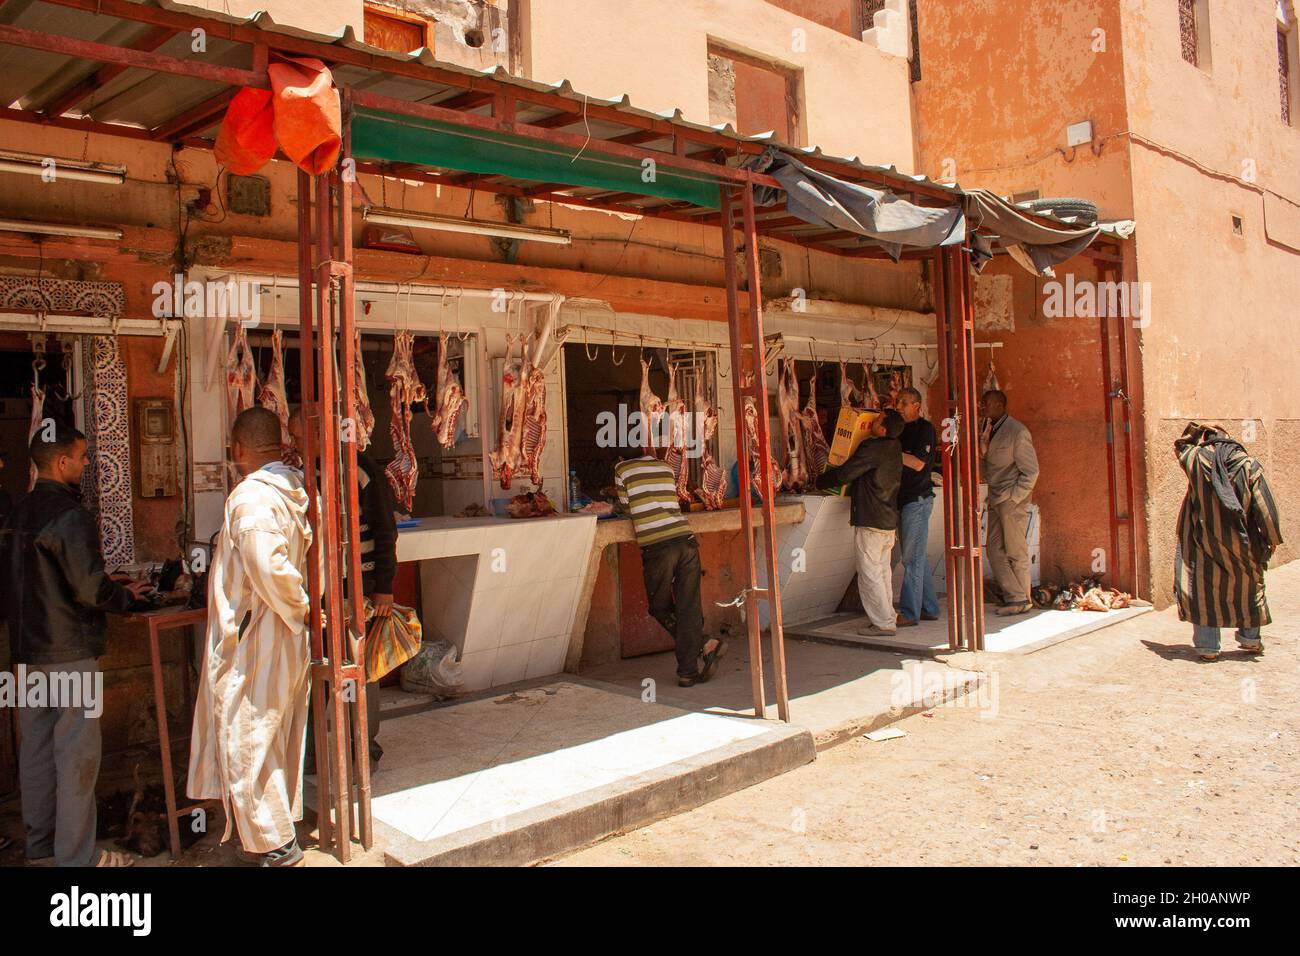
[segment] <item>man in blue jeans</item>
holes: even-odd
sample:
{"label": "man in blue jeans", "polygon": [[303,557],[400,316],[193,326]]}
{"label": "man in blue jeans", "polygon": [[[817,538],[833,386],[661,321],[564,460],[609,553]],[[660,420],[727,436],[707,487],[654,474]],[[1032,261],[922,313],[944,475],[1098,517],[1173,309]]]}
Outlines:
{"label": "man in blue jeans", "polygon": [[906,423],[900,437],[903,467],[898,502],[900,520],[899,537],[904,575],[897,620],[897,627],[915,626],[918,620],[938,620],[939,608],[932,569],[928,560],[928,531],[934,500],[931,472],[936,452],[937,437],[933,425],[922,416],[921,393],[911,387],[901,390],[896,407]]}

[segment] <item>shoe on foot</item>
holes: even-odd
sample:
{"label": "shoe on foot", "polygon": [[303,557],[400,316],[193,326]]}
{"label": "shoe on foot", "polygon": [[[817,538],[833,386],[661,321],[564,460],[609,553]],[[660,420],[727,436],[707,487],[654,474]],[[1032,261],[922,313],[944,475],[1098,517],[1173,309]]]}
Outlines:
{"label": "shoe on foot", "polygon": [[900,628],[917,626],[917,622],[899,614],[896,618],[896,627]]}
{"label": "shoe on foot", "polygon": [[727,643],[719,638],[713,650],[702,656],[702,665],[699,676],[699,682],[706,682],[715,677],[719,661],[727,652]]}
{"label": "shoe on foot", "polygon": [[1032,605],[1027,602],[1018,602],[999,607],[995,612],[996,615],[1005,617],[1022,615],[1032,610]]}
{"label": "shoe on foot", "polygon": [[678,675],[677,682],[679,687],[691,687],[700,682],[700,679],[698,675],[690,676],[682,676]]}
{"label": "shoe on foot", "polygon": [[1258,641],[1252,642],[1239,642],[1239,649],[1246,652],[1261,655],[1263,654],[1263,647],[1262,642]]}
{"label": "shoe on foot", "polygon": [[920,619],[922,621],[935,621],[939,620],[939,615],[933,615],[922,612]]}
{"label": "shoe on foot", "polygon": [[1199,659],[1203,661],[1210,662],[1217,661],[1219,654],[1218,652],[1203,652],[1198,654]]}
{"label": "shoe on foot", "polygon": [[873,624],[871,624],[859,629],[857,632],[860,636],[896,636],[896,631],[888,629],[881,628]]}

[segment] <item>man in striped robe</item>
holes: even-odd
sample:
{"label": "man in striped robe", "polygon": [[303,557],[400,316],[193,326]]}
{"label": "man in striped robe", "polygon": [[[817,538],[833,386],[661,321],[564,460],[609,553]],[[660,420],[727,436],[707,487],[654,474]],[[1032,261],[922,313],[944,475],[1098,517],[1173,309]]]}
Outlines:
{"label": "man in striped robe", "polygon": [[1179,518],[1174,583],[1180,619],[1193,624],[1195,648],[1202,660],[1216,660],[1221,649],[1219,628],[1235,626],[1237,642],[1245,652],[1263,653],[1260,628],[1271,621],[1265,595],[1264,572],[1277,546],[1282,543],[1277,509],[1259,463],[1220,427],[1192,422],[1174,444],[1177,457],[1188,478],[1188,488]]}

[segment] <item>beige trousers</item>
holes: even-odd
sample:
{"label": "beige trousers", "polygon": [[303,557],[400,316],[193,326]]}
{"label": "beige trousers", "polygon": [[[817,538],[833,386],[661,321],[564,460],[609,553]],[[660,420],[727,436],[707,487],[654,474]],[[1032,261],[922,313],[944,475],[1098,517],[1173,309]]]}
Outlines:
{"label": "beige trousers", "polygon": [[1017,503],[1006,501],[988,506],[987,545],[991,570],[1007,604],[1027,603],[1030,599],[1030,565],[1027,532],[1030,515],[1030,499]]}
{"label": "beige trousers", "polygon": [[867,617],[875,627],[891,631],[896,630],[896,614],[893,606],[892,567],[892,551],[895,539],[895,532],[861,527],[856,527],[855,532],[859,594]]}

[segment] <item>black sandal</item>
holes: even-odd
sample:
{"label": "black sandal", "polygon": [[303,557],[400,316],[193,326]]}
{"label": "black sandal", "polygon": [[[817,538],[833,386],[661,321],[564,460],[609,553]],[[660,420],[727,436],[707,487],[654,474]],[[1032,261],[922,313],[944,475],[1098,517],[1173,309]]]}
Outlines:
{"label": "black sandal", "polygon": [[700,682],[707,682],[715,676],[719,662],[726,652],[727,644],[724,640],[718,638],[718,643],[714,650],[703,655],[703,664],[699,677]]}

